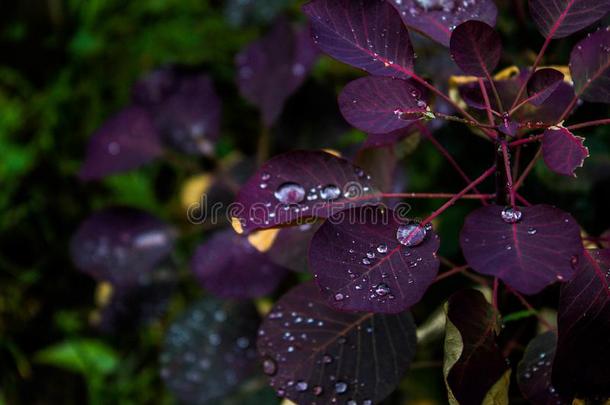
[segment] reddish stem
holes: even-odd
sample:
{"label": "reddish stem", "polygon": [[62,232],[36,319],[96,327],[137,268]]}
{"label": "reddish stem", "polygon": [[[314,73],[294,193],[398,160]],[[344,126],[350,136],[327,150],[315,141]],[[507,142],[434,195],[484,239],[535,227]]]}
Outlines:
{"label": "reddish stem", "polygon": [[533,205],[529,202],[522,196],[518,193],[515,192],[515,196],[520,202],[526,206],[530,206]]}
{"label": "reddish stem", "polygon": [[543,324],[550,330],[556,332],[556,328],[552,325],[545,319],[541,316],[537,310],[518,292],[514,290],[510,287],[506,286],[507,290],[512,294],[529,310],[535,314],[539,321]]}
{"label": "reddish stem", "polygon": [[494,121],[492,111],[493,111],[491,107],[488,95],[484,83],[482,79],[478,79],[478,81],[484,100],[489,123],[492,126],[494,126]]}
{"label": "reddish stem", "polygon": [[536,58],[533,64],[520,88],[510,109],[511,110],[510,114],[512,114],[514,109],[527,85],[527,83],[533,74],[536,70],[549,44],[552,39],[552,35],[548,35],[546,39]]}
{"label": "reddish stem", "polygon": [[525,179],[529,174],[534,167],[536,162],[540,156],[542,152],[543,151],[540,147],[535,155],[528,164],[521,175],[518,179],[514,184],[513,187],[516,192],[520,187]]}
{"label": "reddish stem", "polygon": [[591,121],[586,122],[572,125],[567,127],[568,130],[575,130],[592,126],[605,125],[610,124],[610,118],[606,118],[608,119],[603,119]]}
{"label": "reddish stem", "polygon": [[509,192],[510,203],[513,208],[515,207],[515,191],[513,185],[510,163],[510,159],[508,153],[508,148],[506,143],[503,141],[501,145],[504,163],[504,166],[506,174],[508,192]]}
{"label": "reddish stem", "polygon": [[510,148],[526,144],[531,143],[539,141],[543,138],[542,134],[538,135],[537,135],[522,139],[509,143]]}
{"label": "reddish stem", "polygon": [[469,267],[468,265],[464,265],[462,266],[456,267],[449,270],[437,276],[434,282],[437,282],[441,280],[456,274],[461,273]]}
{"label": "reddish stem", "polygon": [[[435,147],[445,158],[465,181],[468,184],[472,182],[468,175],[464,172],[460,166],[453,158],[450,154],[436,139],[433,134],[429,131],[427,127],[418,122],[417,125],[420,130]],[[487,199],[481,198],[482,205],[487,205]],[[478,194],[481,194],[477,188],[472,189]]]}
{"label": "reddish stem", "polygon": [[439,215],[455,203],[459,199],[483,181],[488,177],[494,173],[496,169],[495,165],[488,169],[476,179],[461,191],[445,203],[419,224],[421,228],[433,220]]}

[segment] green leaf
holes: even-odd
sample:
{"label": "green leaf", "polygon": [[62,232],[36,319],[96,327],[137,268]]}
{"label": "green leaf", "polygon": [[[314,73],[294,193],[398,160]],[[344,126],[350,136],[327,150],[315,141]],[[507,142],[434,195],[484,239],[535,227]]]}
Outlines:
{"label": "green leaf", "polygon": [[64,341],[48,347],[36,353],[34,358],[37,362],[58,367],[67,370],[79,373],[88,376],[94,376],[107,375],[113,372],[116,368],[119,362],[118,354],[110,347],[103,343],[92,339],[75,339]]}

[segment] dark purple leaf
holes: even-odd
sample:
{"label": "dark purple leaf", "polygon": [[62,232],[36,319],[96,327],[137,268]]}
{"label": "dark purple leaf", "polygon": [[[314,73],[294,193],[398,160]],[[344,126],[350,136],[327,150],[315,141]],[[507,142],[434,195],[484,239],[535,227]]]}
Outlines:
{"label": "dark purple leaf", "polygon": [[308,252],[311,240],[313,236],[321,224],[320,220],[313,223],[309,222],[296,226],[283,228],[280,230],[272,246],[267,253],[272,262],[296,272],[308,272]]}
{"label": "dark purple leaf", "polygon": [[[512,119],[523,124],[532,123],[546,123],[550,125],[558,123],[564,111],[570,104],[574,96],[574,92],[572,86],[563,81],[558,84],[556,89],[548,99],[539,106],[529,103],[519,109],[512,115]],[[517,76],[494,81],[503,105],[511,105],[517,95],[519,89],[527,78],[528,70],[522,70]],[[459,87],[460,97],[471,107],[481,110],[485,110],[485,105],[479,85],[476,81]],[[490,85],[486,82],[486,88],[490,101],[491,107],[498,112],[499,108],[497,104]],[[520,101],[526,99],[527,95],[523,94]]]}
{"label": "dark purple leaf", "polygon": [[558,341],[552,375],[552,383],[559,391],[572,393],[578,398],[594,398],[605,399],[610,397],[610,361],[610,346],[608,342],[610,331],[610,250],[586,250],[580,261],[578,273],[573,280],[563,286],[561,290],[558,314]]}
{"label": "dark purple leaf", "polygon": [[550,331],[537,336],[528,344],[523,357],[518,366],[517,373],[517,381],[523,396],[532,403],[536,405],[568,405],[572,404],[572,399],[564,395],[560,395],[551,383],[551,372],[556,345],[557,337],[554,332]]}
{"label": "dark purple leaf", "polygon": [[352,207],[365,205],[379,200],[379,196],[369,176],[362,170],[346,160],[322,151],[293,151],[275,157],[266,162],[248,181],[240,190],[232,214],[234,227],[241,231],[250,232],[255,229],[270,228],[301,222],[307,218],[326,218],[336,212]]}
{"label": "dark purple leaf", "polygon": [[108,209],[94,214],[83,222],[71,240],[70,251],[72,259],[77,268],[98,280],[108,281],[117,286],[135,285],[162,260],[169,255],[173,248],[174,233],[168,225],[150,214],[133,208],[118,207]]}
{"label": "dark purple leaf", "polygon": [[410,365],[416,346],[415,326],[410,314],[406,312],[393,315],[339,312],[328,307],[313,282],[307,282],[296,287],[281,298],[266,317],[260,329],[257,344],[264,372],[270,377],[270,384],[280,396],[288,398],[300,404],[354,403],[371,405],[379,402],[393,391]]}
{"label": "dark purple leaf", "polygon": [[287,274],[287,270],[272,263],[265,254],[261,253],[249,242],[248,238],[237,234],[231,228],[216,233],[198,247],[192,259],[191,267],[203,287],[214,295],[224,298],[242,299],[260,297],[273,291]]}
{"label": "dark purple leaf", "polygon": [[584,161],[589,155],[588,148],[584,146],[584,138],[574,135],[567,129],[563,127],[554,127],[545,130],[542,140],[542,147],[543,157],[546,164],[551,170],[559,174],[576,177],[575,172],[576,169],[583,166]]}
{"label": "dark purple leaf", "polygon": [[281,112],[285,101],[304,81],[317,56],[317,50],[311,39],[308,27],[296,33],[288,21],[280,17],[266,36],[250,44],[236,56],[236,64],[238,71],[237,83],[243,97],[258,107],[262,111],[264,125],[269,126],[274,124]]}
{"label": "dark purple leaf", "polygon": [[314,0],[303,6],[303,12],[310,17],[314,40],[325,53],[340,61],[364,70],[374,75],[407,78],[411,76],[413,71],[414,54],[407,30],[404,26],[397,12],[384,0]]}
{"label": "dark purple leaf", "polygon": [[455,27],[464,22],[470,20],[477,20],[482,21],[492,26],[496,23],[497,9],[493,0],[469,0],[465,1],[443,0],[389,0],[399,12],[405,24],[410,27],[426,35],[445,46],[449,46],[451,34]]}
{"label": "dark purple leaf", "polygon": [[438,273],[439,261],[436,255],[440,243],[438,237],[429,227],[407,222],[395,212],[386,208],[368,206],[338,213],[326,221],[315,234],[310,246],[309,259],[311,270],[324,298],[334,307],[340,310],[357,311],[366,311],[380,313],[397,313],[405,310],[419,301]]}
{"label": "dark purple leaf", "polygon": [[422,94],[418,87],[405,80],[382,77],[369,76],[357,79],[347,84],[339,96],[339,107],[345,119],[353,126],[364,131],[372,133],[386,133],[405,128],[412,124],[416,120],[421,119],[427,108],[427,103],[422,98]]}
{"label": "dark purple leaf", "polygon": [[144,108],[132,106],[126,108],[108,120],[91,136],[87,148],[85,160],[79,172],[79,177],[84,180],[100,179],[111,174],[131,170],[151,161],[162,155],[163,151],[160,139],[149,114]]}
{"label": "dark purple leaf", "polygon": [[[610,26],[592,34],[577,44],[572,51],[570,58],[570,69],[572,78],[574,82],[575,91],[578,96],[587,101],[596,102],[610,103]],[[610,2],[607,2],[609,10],[610,8]]]}
{"label": "dark purple leaf", "polygon": [[496,342],[496,337],[500,330],[499,314],[485,299],[480,291],[472,290],[462,290],[452,295],[448,302],[445,341],[445,356],[443,368],[447,387],[457,403],[466,404],[497,403],[489,400],[489,395],[496,398],[499,403],[507,403],[508,387],[510,377],[510,369]]}
{"label": "dark purple leaf", "polygon": [[497,127],[498,130],[506,135],[512,137],[516,136],[519,128],[519,124],[513,119],[509,118],[507,114],[505,114],[502,118],[502,122]]}
{"label": "dark purple leaf", "polygon": [[529,6],[531,15],[539,30],[546,38],[562,38],[570,35],[590,25],[596,21],[604,17],[610,10],[610,3],[604,0],[529,0]]}
{"label": "dark purple leaf", "polygon": [[556,281],[569,280],[575,273],[575,264],[583,250],[580,235],[580,227],[568,213],[547,205],[536,205],[528,207],[506,208],[494,204],[477,209],[468,215],[460,236],[460,243],[467,263],[477,272],[498,277],[511,287],[525,294],[534,294]]}
{"label": "dark purple leaf", "polygon": [[164,140],[168,145],[181,152],[191,154],[201,154],[208,155],[213,153],[214,145],[220,134],[221,102],[214,89],[211,79],[204,75],[180,77],[177,81],[175,90],[152,110],[155,115],[155,124],[159,130]]}
{"label": "dark purple leaf", "polygon": [[532,75],[527,84],[527,89],[529,101],[532,104],[538,106],[545,102],[553,93],[564,79],[564,74],[557,70],[550,68],[542,68],[544,69],[539,69]]}
{"label": "dark purple leaf", "polygon": [[162,317],[168,308],[170,299],[174,291],[176,283],[175,269],[161,266],[148,273],[142,275],[135,286],[113,288],[109,302],[103,308],[100,315],[99,328],[108,333],[124,333],[150,323]]}
{"label": "dark purple leaf", "polygon": [[492,71],[498,66],[502,51],[502,46],[499,34],[489,25],[483,22],[471,20],[458,25],[452,33],[450,43],[450,51],[453,59],[460,68],[467,74],[482,77],[490,77]]}
{"label": "dark purple leaf", "polygon": [[255,307],[249,302],[232,303],[211,298],[207,298],[194,304],[171,325],[167,333],[160,358],[161,376],[169,389],[182,403],[195,404],[209,404],[211,399],[223,397],[235,388],[256,370],[256,352],[254,346],[259,317]]}

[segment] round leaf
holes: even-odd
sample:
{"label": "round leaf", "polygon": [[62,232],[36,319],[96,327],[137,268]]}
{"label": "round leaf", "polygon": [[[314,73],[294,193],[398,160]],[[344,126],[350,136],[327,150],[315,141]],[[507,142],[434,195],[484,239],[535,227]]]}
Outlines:
{"label": "round leaf", "polygon": [[345,119],[353,126],[364,131],[376,134],[382,134],[405,128],[412,124],[416,120],[421,119],[427,108],[427,103],[422,97],[422,91],[417,87],[406,80],[381,77],[363,77],[347,84],[339,96],[339,107]]}
{"label": "round leaf", "polygon": [[324,298],[334,307],[341,310],[378,312],[383,313],[397,313],[403,311],[419,301],[436,276],[439,268],[439,261],[436,255],[440,243],[437,235],[424,227],[419,228],[413,223],[413,236],[418,238],[417,232],[423,233],[424,237],[417,245],[407,246],[398,241],[397,233],[406,223],[392,210],[368,206],[338,213],[325,222],[315,234],[310,246],[309,257],[311,270]]}
{"label": "round leaf", "polygon": [[173,248],[173,232],[169,226],[155,217],[143,211],[131,208],[118,207],[108,209],[94,214],[83,222],[71,240],[70,251],[73,262],[80,270],[99,280],[108,281],[118,286],[135,285],[162,260],[169,255]]}
{"label": "round leaf", "polygon": [[224,298],[242,299],[260,297],[273,291],[287,274],[287,270],[272,263],[265,254],[261,253],[250,243],[246,237],[236,234],[231,228],[216,233],[197,248],[191,262],[191,267],[203,287],[215,295]]}
{"label": "round leaf", "polygon": [[397,12],[384,0],[314,0],[303,6],[303,12],[310,17],[314,40],[323,51],[338,60],[364,70],[374,75],[406,78],[412,75],[414,58],[414,53],[407,30],[404,26]]}
{"label": "round leaf", "polygon": [[292,151],[275,157],[266,162],[241,188],[232,211],[234,222],[239,221],[238,230],[249,232],[256,229],[269,228],[295,223],[310,218],[326,218],[333,213],[348,208],[367,204],[379,199],[371,180],[366,173],[346,160],[322,151]]}
{"label": "round leaf", "polygon": [[559,128],[551,128],[544,131],[542,142],[542,147],[543,157],[546,164],[551,170],[557,173],[568,176],[576,176],[574,172],[578,168],[583,166],[584,161],[589,155],[588,148],[584,146],[584,138],[575,135],[565,128],[561,127]]}
{"label": "round leaf", "polygon": [[570,35],[590,25],[605,16],[610,10],[610,3],[606,1],[594,0],[529,0],[529,6],[531,15],[539,30],[546,38],[562,38]]}
{"label": "round leaf", "polygon": [[463,23],[456,27],[451,35],[450,46],[450,50],[452,57],[458,66],[467,74],[483,77],[490,77],[492,72],[497,66],[501,56],[502,48],[501,41],[498,33],[490,26],[484,22],[471,20]]}
{"label": "round leaf", "polygon": [[378,403],[394,390],[408,368],[415,352],[416,339],[414,323],[409,313],[391,315],[341,312],[331,309],[312,282],[307,282],[292,289],[278,301],[266,317],[260,329],[257,344],[264,372],[269,376],[271,385],[279,395],[300,404],[321,403],[347,403],[351,401],[360,404]]}
{"label": "round leaf", "polygon": [[545,101],[552,95],[564,78],[564,74],[557,70],[550,68],[542,68],[544,69],[539,69],[532,75],[527,84],[527,89],[529,102],[537,106],[541,105]]}
{"label": "round leaf", "polygon": [[399,0],[390,0],[390,2],[400,13],[400,15],[406,25],[426,35],[445,46],[449,46],[451,33],[459,24],[469,20],[480,20],[494,27],[498,11],[493,0],[445,1]]}
{"label": "round leaf", "polygon": [[580,227],[569,214],[548,205],[536,205],[528,207],[517,207],[521,214],[520,220],[514,222],[515,216],[507,223],[503,217],[511,218],[502,206],[490,205],[476,210],[469,214],[460,235],[460,243],[467,263],[477,272],[498,277],[511,287],[525,294],[534,294],[558,280],[568,280],[575,275],[575,264],[583,249],[580,237]]}
{"label": "round leaf", "polygon": [[167,332],[160,358],[161,368],[161,376],[169,389],[181,402],[192,404],[205,404],[212,399],[222,397],[231,391],[242,381],[253,373],[256,368],[256,353],[254,346],[259,319],[255,308],[250,302],[230,303],[207,298],[194,304],[171,325]]}

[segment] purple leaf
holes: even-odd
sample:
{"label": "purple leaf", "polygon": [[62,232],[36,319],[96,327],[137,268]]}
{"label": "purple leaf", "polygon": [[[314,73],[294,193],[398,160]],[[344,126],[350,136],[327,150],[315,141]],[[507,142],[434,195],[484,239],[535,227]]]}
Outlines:
{"label": "purple leaf", "polygon": [[202,286],[216,296],[229,299],[242,299],[260,297],[273,291],[287,274],[287,270],[272,263],[267,256],[252,246],[246,237],[236,234],[231,228],[216,233],[198,247],[191,261],[191,267]]}
{"label": "purple leaf", "polygon": [[[447,387],[450,392],[457,401],[454,403],[467,404],[474,404],[489,403],[484,400],[491,388],[502,380],[506,380],[501,391],[508,390],[510,368],[507,364],[496,342],[496,337],[500,330],[499,314],[485,299],[480,291],[472,290],[462,290],[452,295],[448,302],[445,341],[445,359],[443,368]],[[507,403],[500,400],[498,403]]]}
{"label": "purple leaf", "polygon": [[539,30],[546,38],[562,38],[570,35],[590,25],[596,21],[604,17],[610,10],[610,3],[606,1],[594,0],[529,0],[529,6],[531,15]]}
{"label": "purple leaf", "polygon": [[562,286],[560,297],[558,315],[558,341],[552,375],[552,383],[559,391],[572,393],[579,398],[610,398],[610,362],[610,346],[607,341],[610,334],[610,250],[586,250],[579,263],[579,271],[572,281]]}
{"label": "purple leaf", "polygon": [[[183,76],[176,79],[175,90],[155,106],[152,106],[151,110],[155,117],[155,124],[160,132],[164,142],[173,148],[181,152],[195,155],[199,154],[208,155],[212,154],[214,150],[214,145],[220,135],[221,101],[216,93],[211,79],[203,74],[196,76]],[[163,92],[163,88],[157,91]]]}
{"label": "purple leaf", "polygon": [[288,98],[305,80],[309,71],[317,58],[318,53],[309,34],[308,28],[295,32],[288,21],[280,17],[266,36],[250,44],[237,55],[235,60],[238,71],[237,84],[243,97],[258,107],[262,112],[264,124],[269,127],[275,123],[283,108],[284,103]]}
{"label": "purple leaf", "polygon": [[[570,58],[570,70],[577,96],[587,101],[596,102],[610,103],[610,26],[592,34],[577,44],[572,51]],[[610,1],[608,5],[610,9]]]}
{"label": "purple leaf", "polygon": [[439,237],[429,229],[400,219],[398,214],[391,210],[368,206],[341,212],[330,218],[322,225],[312,240],[309,255],[309,259],[311,270],[324,298],[334,307],[340,310],[373,312],[380,313],[397,313],[405,310],[419,301],[438,273],[439,263],[436,253],[439,247]]}
{"label": "purple leaf", "polygon": [[208,298],[194,304],[171,325],[167,332],[160,358],[161,376],[169,390],[183,403],[196,404],[212,403],[210,400],[227,395],[256,370],[256,353],[254,346],[259,319],[256,309],[250,302],[235,303]]}
{"label": "purple leaf", "polygon": [[279,232],[272,246],[267,253],[271,261],[276,264],[297,272],[308,272],[308,262],[307,257],[311,239],[321,224],[320,220],[312,223],[308,222],[298,226],[282,228]]}
{"label": "purple leaf", "polygon": [[537,336],[528,344],[523,357],[518,366],[517,373],[517,379],[520,390],[524,397],[532,403],[538,405],[568,405],[572,404],[572,399],[564,395],[560,395],[551,383],[551,372],[556,345],[557,337],[554,332],[550,331]]}
{"label": "purple leaf", "polygon": [[527,83],[527,90],[529,102],[535,106],[539,106],[547,100],[552,95],[564,78],[564,74],[557,70],[550,68],[544,68],[536,70]]}
{"label": "purple leaf", "polygon": [[344,209],[368,204],[379,200],[379,196],[369,176],[362,170],[346,160],[322,151],[292,151],[275,157],[266,162],[245,184],[240,190],[232,216],[235,225],[235,218],[239,219],[241,230],[248,232],[256,229],[271,228],[300,222],[308,218],[324,218]]}
{"label": "purple leaf", "polygon": [[257,344],[264,372],[269,376],[271,385],[279,395],[300,404],[323,403],[347,403],[351,401],[360,404],[378,403],[393,391],[408,368],[415,351],[416,340],[414,323],[409,313],[389,315],[366,313],[349,313],[336,311],[327,306],[313,282],[307,282],[294,288],[281,298],[266,317],[260,329]]}
{"label": "purple leaf", "polygon": [[357,79],[347,84],[339,96],[339,107],[345,119],[353,126],[364,131],[372,133],[386,133],[405,128],[412,124],[416,120],[421,119],[427,108],[427,103],[422,98],[422,94],[418,87],[405,80],[382,77],[369,76]]}
{"label": "purple leaf", "polygon": [[536,205],[528,207],[506,208],[495,205],[491,205],[474,210],[467,217],[459,239],[467,263],[477,272],[498,277],[511,287],[525,294],[534,294],[558,280],[569,280],[575,273],[575,262],[579,257],[583,249],[580,236],[580,227],[568,213],[547,205]]}
{"label": "purple leaf", "polygon": [[119,207],[107,209],[94,214],[83,222],[73,237],[70,244],[70,251],[72,259],[76,267],[98,280],[108,281],[118,286],[128,286],[137,284],[145,274],[151,272],[158,263],[170,254],[173,248],[174,236],[170,226],[146,212],[131,208]]}
{"label": "purple leaf", "polygon": [[399,12],[405,24],[414,29],[421,32],[445,46],[449,46],[451,34],[455,27],[464,22],[470,20],[480,20],[494,27],[496,21],[497,11],[494,1],[490,0],[448,1],[444,0],[421,1],[423,0],[389,0]]}
{"label": "purple leaf", "polygon": [[460,68],[467,74],[482,77],[490,77],[492,71],[498,66],[502,51],[502,46],[499,34],[490,26],[484,22],[471,20],[463,23],[456,27],[451,35],[450,46],[450,51],[453,59]]}
{"label": "purple leaf", "polygon": [[87,148],[85,160],[79,172],[79,177],[84,180],[91,180],[100,179],[111,174],[131,170],[151,161],[162,155],[163,151],[160,139],[148,112],[144,108],[132,106],[126,108],[108,120],[91,136]]}
{"label": "purple leaf", "polygon": [[384,0],[314,0],[303,6],[303,12],[310,17],[314,40],[325,53],[340,61],[364,70],[374,75],[407,78],[411,76],[413,71],[414,53],[407,30],[396,11]]}
{"label": "purple leaf", "polygon": [[584,161],[589,155],[588,148],[584,146],[584,138],[574,135],[567,129],[563,127],[553,127],[544,131],[542,142],[542,147],[543,157],[546,164],[551,170],[559,174],[576,177],[575,172],[576,169],[583,166]]}

